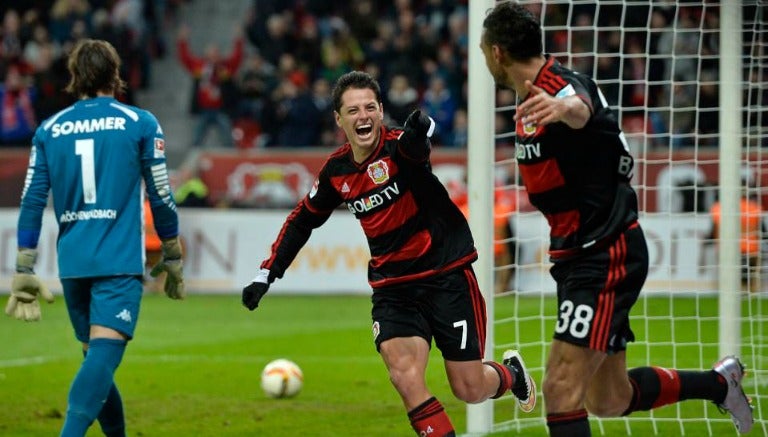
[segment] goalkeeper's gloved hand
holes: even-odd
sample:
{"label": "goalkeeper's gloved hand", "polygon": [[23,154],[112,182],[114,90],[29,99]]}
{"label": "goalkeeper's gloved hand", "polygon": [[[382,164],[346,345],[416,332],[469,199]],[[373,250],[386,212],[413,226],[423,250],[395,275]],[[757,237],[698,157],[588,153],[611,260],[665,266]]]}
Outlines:
{"label": "goalkeeper's gloved hand", "polygon": [[162,258],[160,262],[151,269],[150,274],[154,278],[164,271],[167,272],[164,287],[165,294],[172,299],[183,299],[185,296],[185,288],[183,276],[183,271],[182,250],[180,241],[178,236],[169,239],[163,240],[161,244],[162,250]]}
{"label": "goalkeeper's gloved hand", "polygon": [[245,307],[252,311],[257,308],[261,299],[268,290],[269,286],[269,278],[270,270],[262,268],[250,284],[243,288],[242,295],[242,302]]}
{"label": "goalkeeper's gloved hand", "polygon": [[430,117],[417,109],[412,112],[408,117],[403,128],[403,139],[409,144],[421,144],[433,135],[436,125],[434,120]]}
{"label": "goalkeeper's gloved hand", "polygon": [[23,321],[35,321],[40,320],[41,316],[40,306],[37,297],[41,296],[49,303],[54,302],[54,297],[45,284],[41,282],[35,274],[33,269],[37,255],[37,250],[28,248],[22,248],[17,252],[16,272],[12,279],[11,290],[11,294],[4,311],[7,315]]}

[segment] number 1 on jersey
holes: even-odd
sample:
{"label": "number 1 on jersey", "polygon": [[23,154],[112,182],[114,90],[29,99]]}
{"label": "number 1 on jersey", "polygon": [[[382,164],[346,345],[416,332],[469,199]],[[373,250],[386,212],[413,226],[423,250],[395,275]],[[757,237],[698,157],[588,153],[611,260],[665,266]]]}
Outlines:
{"label": "number 1 on jersey", "polygon": [[96,192],[95,171],[94,148],[94,139],[81,139],[75,141],[75,153],[81,157],[81,166],[82,186],[85,204],[95,204],[97,199]]}

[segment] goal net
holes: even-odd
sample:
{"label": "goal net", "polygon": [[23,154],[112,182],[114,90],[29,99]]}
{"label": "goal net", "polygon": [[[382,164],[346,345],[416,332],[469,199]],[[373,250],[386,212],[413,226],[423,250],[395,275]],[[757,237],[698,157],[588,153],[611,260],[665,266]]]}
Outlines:
{"label": "goal net", "polygon": [[[652,365],[680,369],[708,369],[724,354],[738,354],[748,369],[744,390],[754,400],[755,433],[765,435],[767,426],[768,341],[768,280],[762,280],[764,265],[761,250],[747,244],[748,256],[742,254],[741,226],[764,221],[763,205],[768,207],[768,167],[762,152],[768,145],[768,20],[765,1],[722,2],[616,1],[520,1],[542,19],[545,51],[565,65],[595,79],[620,122],[636,161],[634,178],[650,255],[650,271],[644,290],[629,317],[637,340],[627,348],[628,367]],[[530,206],[516,171],[513,115],[516,97],[512,91],[483,89],[482,81],[473,81],[470,72],[470,93],[495,95],[493,182],[497,197],[511,198],[514,209],[509,218],[515,237],[499,241],[514,250],[513,262],[498,259],[490,266],[497,287],[485,285],[491,310],[489,354],[498,359],[505,349],[518,348],[537,381],[541,382],[557,315],[554,281],[549,274],[547,221]],[[723,435],[734,432],[731,420],[710,402],[691,400],[617,419],[590,418],[594,435]],[[469,433],[508,430],[512,434],[547,435],[543,400],[532,414],[520,414],[511,395],[467,410]],[[486,9],[470,10],[470,30],[477,33]],[[712,207],[720,206],[718,233],[713,235]],[[741,199],[750,199],[760,210],[745,212]],[[476,128],[485,123],[474,116],[470,99],[470,124]],[[469,147],[470,177],[473,159],[482,153]],[[470,178],[470,191],[482,189],[476,181]],[[760,234],[754,240],[762,246]]]}

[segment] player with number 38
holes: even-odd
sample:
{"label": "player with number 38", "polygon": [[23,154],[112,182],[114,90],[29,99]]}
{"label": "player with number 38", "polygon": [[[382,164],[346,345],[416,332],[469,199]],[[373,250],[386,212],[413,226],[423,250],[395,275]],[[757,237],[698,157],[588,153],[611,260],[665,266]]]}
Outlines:
{"label": "player with number 38", "polygon": [[543,53],[542,31],[538,20],[526,7],[510,1],[497,3],[485,18],[480,46],[488,69],[498,86],[514,90],[518,97],[515,116],[517,163],[530,202],[545,215],[551,228],[549,254],[553,264],[551,274],[557,284],[557,318],[542,387],[549,433],[553,437],[581,437],[591,435],[588,412],[601,417],[621,416],[648,410],[688,399],[707,399],[729,413],[739,433],[748,433],[754,424],[751,407],[742,387],[744,367],[736,356],[725,356],[709,370],[687,371],[650,366],[627,369],[627,344],[635,340],[630,324],[630,311],[640,293],[648,273],[649,257],[644,233],[639,223],[637,195],[631,185],[633,160],[623,134],[598,86],[593,80],[562,65],[552,56]]}

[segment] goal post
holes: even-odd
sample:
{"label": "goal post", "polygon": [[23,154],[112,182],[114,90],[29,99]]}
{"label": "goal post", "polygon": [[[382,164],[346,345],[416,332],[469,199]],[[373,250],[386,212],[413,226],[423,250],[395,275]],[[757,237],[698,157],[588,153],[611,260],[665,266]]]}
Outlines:
{"label": "goal post", "polygon": [[[646,232],[651,260],[649,278],[630,316],[636,339],[627,350],[628,367],[652,365],[683,369],[708,369],[721,355],[739,354],[749,369],[745,390],[755,405],[755,428],[767,432],[768,396],[762,394],[768,381],[768,281],[758,282],[763,265],[755,266],[758,275],[742,285],[742,272],[749,269],[742,259],[740,198],[746,192],[768,207],[768,162],[761,151],[768,146],[768,5],[762,0],[662,2],[649,0],[552,1],[519,0],[542,20],[545,51],[568,67],[593,77],[605,94],[627,138],[636,161],[634,182],[640,202],[640,222]],[[468,166],[469,220],[480,256],[475,268],[488,306],[488,332],[485,359],[499,359],[505,349],[519,348],[538,385],[540,402],[532,414],[520,414],[512,395],[467,407],[467,434],[476,436],[504,430],[523,435],[547,435],[541,384],[556,319],[555,283],[549,275],[548,226],[542,215],[531,207],[517,175],[514,159],[514,93],[496,89],[479,48],[483,19],[496,0],[469,1],[468,115],[469,119]],[[734,431],[729,416],[720,414],[711,402],[687,401],[651,411],[613,419],[590,418],[594,435],[718,435]],[[513,195],[517,207],[509,218],[515,237],[502,241],[493,241],[494,191]],[[494,260],[493,245],[506,242],[515,245],[515,262],[506,265]],[[711,238],[712,221],[709,209],[718,200],[721,206],[720,231],[716,241]],[[505,269],[512,277],[501,292],[496,292],[494,282]]]}
{"label": "goal post", "polygon": [[[488,318],[485,355],[486,359],[499,359],[495,356],[494,337],[494,305],[493,216],[494,179],[492,169],[494,165],[494,119],[495,113],[493,80],[485,65],[485,60],[479,48],[482,31],[482,24],[486,11],[494,5],[494,0],[474,0],[469,2],[468,85],[468,114],[469,119],[468,138],[469,150],[467,160],[467,183],[468,205],[471,212],[469,220],[479,257],[474,266],[480,288],[486,301]],[[492,400],[479,404],[469,404],[467,408],[467,424],[468,432],[479,433],[491,431],[494,420]]]}
{"label": "goal post", "polygon": [[732,244],[720,244],[719,257],[720,272],[719,279],[719,313],[721,321],[719,327],[719,343],[720,355],[741,353],[740,319],[741,313],[740,299],[740,268],[741,261],[739,245],[740,225],[739,215],[741,150],[744,143],[741,122],[742,105],[741,101],[742,71],[742,13],[740,0],[731,7],[725,7],[721,12],[721,34],[720,90],[719,94],[720,108],[720,134],[719,165],[720,193],[722,217],[720,227],[721,240]]}

